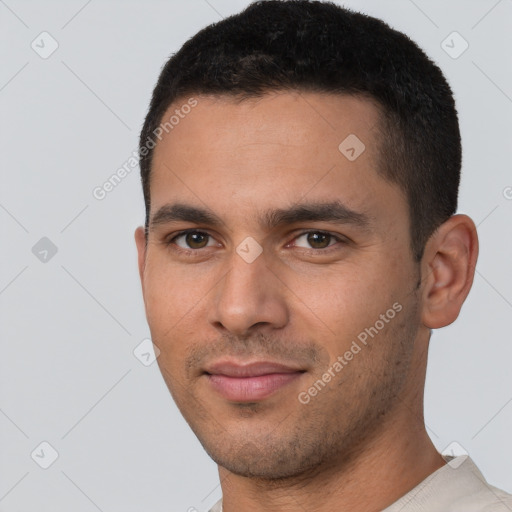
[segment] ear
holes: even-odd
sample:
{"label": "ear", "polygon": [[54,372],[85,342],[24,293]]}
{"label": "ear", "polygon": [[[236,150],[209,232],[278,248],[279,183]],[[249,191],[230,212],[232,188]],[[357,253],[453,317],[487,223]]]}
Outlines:
{"label": "ear", "polygon": [[458,214],[451,217],[438,228],[427,242],[422,260],[422,274],[425,278],[422,296],[423,300],[422,317],[422,323],[429,329],[444,327],[455,321],[468,294],[473,282],[478,252],[478,238],[475,223],[466,215]]}
{"label": "ear", "polygon": [[134,235],[138,254],[138,264],[139,274],[141,282],[143,292],[144,294],[144,271],[146,255],[146,244],[145,231],[143,225],[136,228]]}

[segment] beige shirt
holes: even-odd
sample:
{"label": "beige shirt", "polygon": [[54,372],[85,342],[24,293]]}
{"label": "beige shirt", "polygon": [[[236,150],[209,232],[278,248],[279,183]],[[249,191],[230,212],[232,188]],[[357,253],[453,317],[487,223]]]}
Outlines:
{"label": "beige shirt", "polygon": [[[438,469],[405,495],[381,512],[512,512],[512,495],[488,484],[485,479],[472,460],[464,455],[455,457],[445,456],[446,465]],[[222,512],[222,499],[209,511],[212,512]]]}

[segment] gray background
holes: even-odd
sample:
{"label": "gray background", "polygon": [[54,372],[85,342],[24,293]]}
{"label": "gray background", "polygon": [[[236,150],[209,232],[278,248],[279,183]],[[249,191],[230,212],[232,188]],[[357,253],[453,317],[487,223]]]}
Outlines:
{"label": "gray background", "polygon": [[[200,28],[240,10],[250,2],[229,0],[151,1],[37,1],[0,0],[0,40],[3,53],[0,69],[1,157],[0,217],[2,233],[0,277],[0,320],[2,339],[0,363],[0,511],[170,511],[205,510],[221,496],[216,469],[177,411],[155,363],[146,367],[132,352],[148,335],[140,289],[133,232],[144,216],[137,166],[101,201],[92,193],[132,156],[154,84],[164,60]],[[510,67],[512,4],[511,0],[447,1],[406,0],[388,1],[352,0],[343,4],[381,18],[416,40],[443,69],[456,94],[465,151],[459,211],[469,214],[479,227],[481,250],[473,288],[457,323],[433,334],[426,387],[426,422],[435,445],[442,451],[454,441],[472,456],[490,482],[512,493],[512,387],[510,325],[512,303],[511,242],[512,185],[511,160],[512,77]],[[52,55],[39,56],[51,49],[52,40],[40,33],[46,30],[59,45]],[[52,451],[40,442],[47,441],[59,455],[47,470],[39,466],[52,462]],[[58,250],[53,256],[47,240],[46,236]],[[465,45],[456,30],[470,46],[456,58]]]}

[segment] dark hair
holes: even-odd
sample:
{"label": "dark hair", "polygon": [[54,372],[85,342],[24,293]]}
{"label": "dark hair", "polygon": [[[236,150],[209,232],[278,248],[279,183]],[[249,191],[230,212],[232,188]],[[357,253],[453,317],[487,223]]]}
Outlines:
{"label": "dark hair", "polygon": [[331,2],[300,0],[266,0],[254,2],[240,13],[204,28],[182,46],[164,66],[157,82],[141,134],[139,146],[141,174],[146,210],[146,230],[149,222],[151,164],[154,144],[150,145],[166,111],[173,102],[193,94],[229,95],[243,99],[261,96],[270,91],[287,90],[349,94],[369,98],[380,108],[379,132],[380,156],[377,172],[384,178],[400,187],[407,198],[410,214],[412,253],[417,262],[422,258],[425,243],[438,226],[456,212],[461,162],[461,142],[456,109],[451,90],[441,71],[412,40],[380,20],[339,6]]}

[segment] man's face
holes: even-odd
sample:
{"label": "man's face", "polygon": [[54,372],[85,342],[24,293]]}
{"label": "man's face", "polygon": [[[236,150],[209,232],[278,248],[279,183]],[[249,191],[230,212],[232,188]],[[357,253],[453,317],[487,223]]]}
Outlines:
{"label": "man's face", "polygon": [[[369,101],[348,96],[285,92],[239,102],[227,97],[196,96],[197,105],[159,142],[155,150],[151,180],[151,206],[148,244],[145,254],[142,228],[137,235],[144,299],[153,342],[161,351],[157,364],[179,408],[211,457],[220,465],[237,474],[274,478],[296,475],[346,455],[399,414],[417,381],[410,370],[420,335],[420,306],[417,291],[418,269],[411,256],[407,200],[398,187],[378,177],[377,110]],[[174,104],[163,118],[167,120],[179,104]]]}

